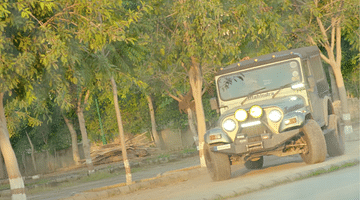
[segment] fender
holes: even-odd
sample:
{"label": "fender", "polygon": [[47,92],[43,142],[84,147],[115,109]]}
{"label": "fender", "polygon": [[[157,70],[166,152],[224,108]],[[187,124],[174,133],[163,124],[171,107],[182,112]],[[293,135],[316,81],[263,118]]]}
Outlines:
{"label": "fender", "polygon": [[[209,144],[222,143],[231,143],[233,142],[229,136],[219,127],[215,127],[215,128],[209,130],[205,133],[204,138],[205,143]],[[211,136],[215,137],[215,140],[214,138],[210,139],[210,135]]]}
{"label": "fender", "polygon": [[[303,108],[299,109],[293,112],[292,112],[285,114],[283,119],[281,123],[280,122],[279,132],[281,133],[286,130],[289,130],[290,128],[299,127],[303,125],[304,125],[307,113],[308,115],[309,113],[306,107]],[[292,118],[296,118],[296,123],[288,125],[285,124],[285,122],[287,119],[291,119]]]}
{"label": "fender", "polygon": [[326,95],[323,99],[322,103],[323,109],[323,114],[325,125],[326,126],[328,126],[329,122],[328,115],[332,113],[328,113],[328,102],[330,102],[330,106],[332,106],[332,102],[331,97],[327,96]]}

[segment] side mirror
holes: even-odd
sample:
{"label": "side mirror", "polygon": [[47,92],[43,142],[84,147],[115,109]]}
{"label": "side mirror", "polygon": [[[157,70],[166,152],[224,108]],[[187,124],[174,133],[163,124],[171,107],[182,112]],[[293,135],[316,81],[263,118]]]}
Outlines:
{"label": "side mirror", "polygon": [[311,92],[315,91],[314,90],[315,85],[316,85],[314,77],[311,75],[307,77],[309,85],[309,89],[307,89]]}
{"label": "side mirror", "polygon": [[217,110],[218,113],[219,108],[218,103],[216,97],[212,97],[211,99],[210,97],[210,105],[212,110]]}

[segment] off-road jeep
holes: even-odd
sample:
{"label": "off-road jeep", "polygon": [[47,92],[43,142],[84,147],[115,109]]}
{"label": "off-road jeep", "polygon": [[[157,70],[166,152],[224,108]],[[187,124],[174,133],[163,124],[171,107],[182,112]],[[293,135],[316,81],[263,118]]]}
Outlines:
{"label": "off-road jeep", "polygon": [[344,154],[344,135],[340,126],[339,118],[335,115],[326,75],[321,62],[319,48],[313,46],[269,54],[235,63],[221,70],[216,74],[215,79],[217,90],[217,98],[213,98],[210,102],[213,108],[217,109],[220,114],[217,127],[208,130],[204,137],[205,142],[204,149],[206,164],[211,177],[215,181],[228,179],[231,175],[230,165],[244,162],[247,169],[257,169],[262,167],[264,161],[263,156],[269,155],[284,156],[300,154],[304,162],[308,164],[323,162],[328,152],[331,157]]}

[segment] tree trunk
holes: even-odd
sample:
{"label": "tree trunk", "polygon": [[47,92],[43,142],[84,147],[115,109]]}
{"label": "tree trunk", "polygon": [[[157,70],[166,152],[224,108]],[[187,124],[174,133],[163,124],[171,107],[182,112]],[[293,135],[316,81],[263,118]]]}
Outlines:
{"label": "tree trunk", "polygon": [[154,138],[156,146],[161,149],[163,149],[159,135],[158,135],[156,123],[154,110],[152,100],[150,96],[151,95],[146,95],[148,102],[149,109],[151,120],[152,130],[152,134]]}
{"label": "tree trunk", "polygon": [[63,114],[62,115],[67,126],[69,130],[71,136],[72,142],[72,149],[73,159],[75,163],[75,165],[80,165],[80,158],[79,154],[77,138],[77,134],[73,126],[73,125],[67,117]]}
{"label": "tree trunk", "polygon": [[[80,129],[82,137],[83,146],[85,159],[86,159],[86,166],[87,164],[89,174],[94,173],[94,168],[90,153],[90,145],[88,139],[85,122],[83,111],[83,109],[81,105],[81,96],[83,95],[80,95],[78,100],[77,113],[78,118],[79,122]],[[86,102],[89,92],[89,90],[88,90],[85,98],[85,102]]]}
{"label": "tree trunk", "polygon": [[6,177],[5,178],[4,166],[2,154],[0,152],[0,179],[5,179]]}
{"label": "tree trunk", "polygon": [[25,186],[19,168],[17,160],[9,139],[9,135],[6,122],[5,113],[3,105],[3,99],[4,93],[1,92],[0,95],[0,146],[2,154],[3,155],[9,179],[10,187],[12,195],[12,199],[22,200],[26,200]]}
{"label": "tree trunk", "polygon": [[[336,19],[336,24],[334,24],[334,31],[335,33],[333,38],[332,36],[332,41],[331,41],[333,45],[331,47],[327,46],[325,48],[327,51],[329,57],[328,61],[329,61],[334,73],[336,81],[338,92],[340,98],[342,111],[342,118],[345,124],[344,129],[345,136],[346,135],[352,135],[353,131],[352,125],[351,122],[351,118],[348,107],[346,91],[341,70],[342,49],[341,48],[341,34],[340,19]],[[319,18],[317,18],[319,22],[320,27],[324,33],[324,29]],[[336,60],[333,50],[335,46],[336,52]],[[352,138],[355,139],[359,139],[357,138]]]}
{"label": "tree trunk", "polygon": [[114,103],[116,114],[119,132],[120,139],[121,143],[123,160],[126,174],[126,184],[128,185],[132,184],[132,178],[130,166],[127,156],[127,152],[126,148],[125,139],[122,122],[121,115],[119,107],[118,102],[117,88],[116,83],[113,77],[111,77],[111,81],[113,93]]}
{"label": "tree trunk", "polygon": [[206,167],[205,159],[204,154],[204,135],[206,131],[206,127],[205,118],[202,101],[202,85],[203,83],[201,71],[199,64],[196,62],[194,57],[191,57],[192,63],[192,65],[188,73],[189,73],[189,79],[193,94],[193,97],[195,101],[195,105],[197,122],[198,129],[199,147],[199,154],[201,167]]}
{"label": "tree trunk", "polygon": [[344,128],[344,132],[347,136],[348,135],[353,133],[353,131],[351,123],[351,117],[349,112],[347,98],[345,86],[343,81],[343,77],[341,73],[341,69],[340,67],[336,67],[338,68],[334,69],[334,73],[336,80],[337,88],[338,90],[341,103],[342,113],[342,118],[345,124]]}
{"label": "tree trunk", "polygon": [[332,93],[332,97],[333,101],[336,101],[340,99],[339,96],[339,95],[336,83],[334,72],[331,66],[329,66],[328,69],[330,78]]}
{"label": "tree trunk", "polygon": [[26,177],[28,175],[27,172],[28,171],[27,168],[25,156],[25,152],[26,151],[22,152],[21,156],[22,154],[22,163],[24,168],[25,174]]}
{"label": "tree trunk", "polygon": [[29,143],[31,147],[31,156],[33,165],[35,172],[36,173],[37,173],[37,169],[36,164],[34,153],[35,153],[34,147],[30,138],[27,132],[26,131],[26,135],[28,139]]}
{"label": "tree trunk", "polygon": [[194,140],[196,144],[197,147],[198,145],[198,135],[194,122],[194,118],[192,109],[189,106],[186,110],[188,116],[188,120],[189,128],[191,132],[193,135]]}

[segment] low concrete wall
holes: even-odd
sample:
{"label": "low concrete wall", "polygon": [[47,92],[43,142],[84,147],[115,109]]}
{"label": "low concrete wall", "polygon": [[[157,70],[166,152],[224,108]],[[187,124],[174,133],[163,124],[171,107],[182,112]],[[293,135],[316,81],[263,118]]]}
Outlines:
{"label": "low concrete wall", "polygon": [[[38,174],[44,174],[53,172],[57,170],[57,169],[75,166],[75,161],[74,163],[72,152],[72,147],[54,152],[35,152],[34,156],[37,170],[35,170],[30,153],[24,153],[20,155],[17,155],[18,162],[20,171],[23,176],[32,176]],[[6,168],[3,160],[1,157],[0,163],[3,167],[2,172],[0,179],[6,179],[7,177]],[[84,159],[84,155],[83,151],[82,144],[78,144],[80,159]]]}
{"label": "low concrete wall", "polygon": [[[360,109],[360,100],[357,98],[348,98],[348,104],[349,112],[351,116],[352,119],[359,119],[360,117],[360,113],[359,115]],[[335,113],[340,116],[341,116],[342,111],[341,110],[341,102],[339,101],[335,101],[334,103],[333,101],[334,110],[335,108]]]}
{"label": "low concrete wall", "polygon": [[166,147],[166,149],[171,150],[178,150],[190,147],[194,145],[194,139],[192,134],[190,130],[184,131],[179,130],[177,129],[173,130],[168,128],[161,131],[161,136],[164,143]]}
{"label": "low concrete wall", "polygon": [[355,119],[359,119],[360,117],[360,99],[356,98],[349,98],[348,101],[348,105],[351,117]]}
{"label": "low concrete wall", "polygon": [[[35,154],[35,158],[37,167],[37,171],[34,169],[31,158],[31,155],[27,154],[25,158],[25,162],[19,162],[21,173],[27,176],[37,174],[42,174],[52,172],[60,168],[64,168],[73,166],[76,164],[75,163],[73,159],[72,149],[70,146],[70,148],[57,151],[53,151],[53,153],[47,152],[39,152]],[[79,144],[78,147],[79,151],[80,159],[84,159],[84,155],[83,151],[82,144]]]}

